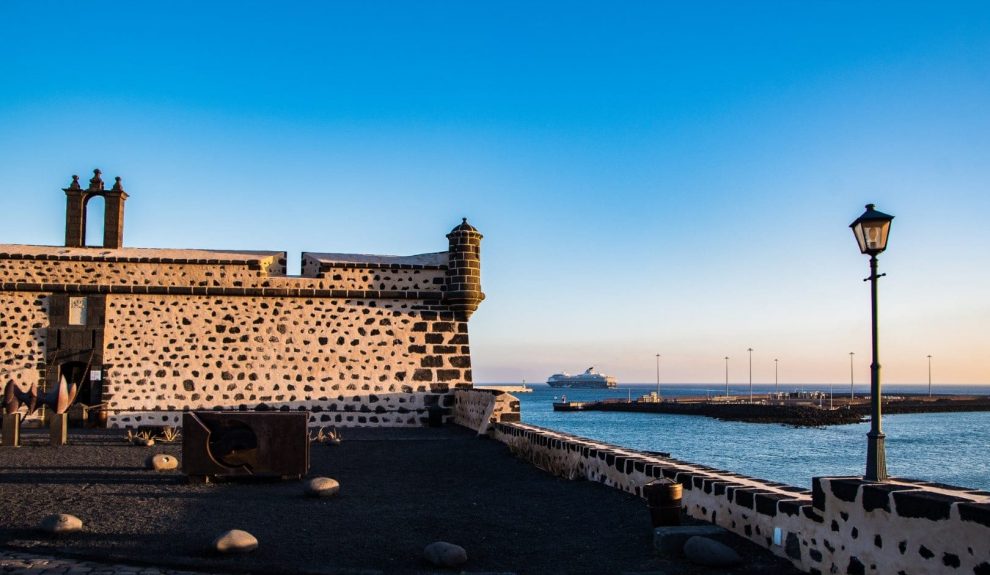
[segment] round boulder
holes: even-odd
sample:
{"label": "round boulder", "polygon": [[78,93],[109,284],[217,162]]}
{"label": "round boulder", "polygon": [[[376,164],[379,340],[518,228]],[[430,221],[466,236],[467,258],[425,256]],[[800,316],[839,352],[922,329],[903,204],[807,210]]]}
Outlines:
{"label": "round boulder", "polygon": [[425,547],[423,553],[424,558],[433,565],[440,567],[455,567],[467,562],[467,554],[464,548],[448,542],[439,541],[430,544]]}
{"label": "round boulder", "polygon": [[153,438],[135,437],[132,441],[133,445],[141,447],[149,447],[154,446],[155,442]]}
{"label": "round boulder", "polygon": [[234,529],[223,533],[216,538],[213,543],[213,547],[217,552],[226,554],[237,553],[244,553],[254,551],[259,545],[258,540],[251,534],[242,530]]}
{"label": "round boulder", "polygon": [[56,514],[45,517],[40,524],[40,529],[50,534],[58,535],[65,534],[74,533],[82,530],[83,525],[81,520],[73,515],[65,514]]}
{"label": "round boulder", "polygon": [[736,551],[727,545],[706,537],[692,536],[684,543],[684,555],[692,562],[696,564],[711,567],[731,567],[739,564],[743,561]]}
{"label": "round boulder", "polygon": [[312,497],[331,497],[338,494],[340,487],[339,482],[333,479],[325,477],[315,477],[306,482],[305,489],[306,495]]}
{"label": "round boulder", "polygon": [[174,470],[178,468],[178,460],[176,457],[166,454],[159,453],[151,456],[146,459],[145,464],[146,468],[152,470],[161,472]]}

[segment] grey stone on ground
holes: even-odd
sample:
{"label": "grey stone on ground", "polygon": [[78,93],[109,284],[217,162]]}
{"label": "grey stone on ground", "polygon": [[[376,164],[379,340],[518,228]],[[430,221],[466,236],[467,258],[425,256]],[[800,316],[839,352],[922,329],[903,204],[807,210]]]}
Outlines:
{"label": "grey stone on ground", "polygon": [[77,532],[82,530],[83,524],[79,518],[68,514],[54,514],[46,517],[41,521],[40,526],[41,530],[51,534],[57,535]]}
{"label": "grey stone on ground", "polygon": [[168,471],[178,469],[178,460],[176,457],[166,454],[159,453],[148,457],[145,462],[146,468],[156,471]]}
{"label": "grey stone on ground", "polygon": [[340,486],[338,481],[334,479],[325,477],[316,477],[307,481],[305,487],[306,496],[315,497],[328,497],[335,496],[339,492]]}
{"label": "grey stone on ground", "polygon": [[688,539],[695,536],[718,536],[728,533],[724,528],[714,525],[678,525],[676,526],[664,526],[654,528],[653,544],[658,556],[668,558],[679,558],[684,556],[684,546]]}
{"label": "grey stone on ground", "polygon": [[251,534],[243,530],[233,529],[221,534],[214,540],[213,547],[217,552],[226,554],[235,553],[244,553],[256,550],[259,544],[257,539]]}
{"label": "grey stone on ground", "polygon": [[461,565],[467,561],[467,554],[464,548],[454,544],[442,541],[438,541],[430,544],[425,547],[423,553],[424,558],[433,565],[441,567],[453,567]]}
{"label": "grey stone on ground", "polygon": [[684,554],[691,562],[701,565],[711,567],[728,567],[740,564],[742,560],[738,553],[730,547],[722,543],[702,536],[693,536],[687,540],[684,546]]}

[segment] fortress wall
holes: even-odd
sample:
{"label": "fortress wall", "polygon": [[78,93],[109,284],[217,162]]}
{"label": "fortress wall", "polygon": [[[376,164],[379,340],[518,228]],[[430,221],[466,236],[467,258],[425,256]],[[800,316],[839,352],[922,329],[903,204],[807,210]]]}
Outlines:
{"label": "fortress wall", "polygon": [[48,322],[47,309],[47,294],[8,292],[0,292],[0,372],[0,392],[10,379],[21,389],[25,391],[33,384],[40,383],[45,365],[45,349],[46,327]]}
{"label": "fortress wall", "polygon": [[182,409],[304,409],[312,411],[312,425],[421,425],[429,405],[453,406],[450,389],[471,384],[471,369],[466,322],[455,322],[453,314],[419,310],[416,300],[364,300],[303,298],[122,295],[107,297],[104,363],[107,367],[105,397],[110,403],[110,424],[124,426],[178,424]]}
{"label": "fortress wall", "polygon": [[[518,456],[551,473],[567,478],[596,481],[641,496],[642,485],[663,477],[682,484],[684,510],[693,517],[710,521],[773,551],[808,573],[889,574],[971,573],[977,575],[990,574],[990,493],[911,480],[871,483],[858,478],[813,478],[813,492],[678,460],[657,454],[637,451],[524,424],[500,422],[492,425],[492,434]],[[644,523],[648,516],[644,505]]]}
{"label": "fortress wall", "polygon": [[398,291],[423,291],[438,290],[445,282],[445,269],[387,269],[349,268],[331,268],[321,272],[322,283],[335,289],[361,290]]}

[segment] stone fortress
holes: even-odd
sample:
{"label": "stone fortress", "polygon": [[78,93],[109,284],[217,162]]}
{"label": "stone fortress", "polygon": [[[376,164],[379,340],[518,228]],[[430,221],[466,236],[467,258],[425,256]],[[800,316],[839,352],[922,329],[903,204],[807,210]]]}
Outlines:
{"label": "stone fortress", "polygon": [[[431,417],[452,418],[455,390],[473,387],[467,321],[484,298],[480,288],[480,233],[465,220],[448,234],[448,251],[402,257],[327,253],[302,253],[301,277],[286,275],[286,252],[228,251],[131,248],[123,246],[124,207],[128,197],[119,177],[108,191],[98,169],[84,189],[76,175],[64,190],[67,199],[65,246],[0,245],[0,382],[14,381],[20,389],[52,390],[62,378],[80,386],[79,402],[92,408],[90,418],[114,427],[178,425],[185,410],[308,410],[311,426],[421,426]],[[102,246],[85,246],[88,201],[102,196],[105,208]]]}

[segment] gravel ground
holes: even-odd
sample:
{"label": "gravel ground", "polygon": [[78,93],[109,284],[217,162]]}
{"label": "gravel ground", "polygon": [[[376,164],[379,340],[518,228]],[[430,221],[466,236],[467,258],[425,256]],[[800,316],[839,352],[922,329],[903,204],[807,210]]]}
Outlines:
{"label": "gravel ground", "polygon": [[[71,445],[57,448],[45,446],[46,435],[25,429],[25,447],[0,449],[0,550],[160,568],[233,573],[413,573],[434,572],[421,558],[423,547],[439,539],[463,546],[468,552],[467,572],[536,573],[657,573],[694,575],[713,572],[682,561],[661,560],[653,553],[648,513],[642,500],[592,482],[557,479],[511,456],[506,446],[453,426],[440,429],[384,430],[344,430],[340,446],[313,445],[310,475],[339,479],[342,492],[334,499],[304,498],[301,481],[235,482],[201,485],[189,484],[179,472],[157,473],[143,469],[144,459],[155,452],[181,456],[179,444],[136,447],[125,444],[119,431],[80,432],[70,435]],[[746,558],[743,566],[723,573],[799,573],[791,564],[740,538],[730,535],[722,539]],[[243,556],[217,556],[208,547],[217,534],[236,527],[256,535],[260,549]],[[69,513],[83,519],[84,532],[53,539],[36,530],[41,518],[52,513]]]}

